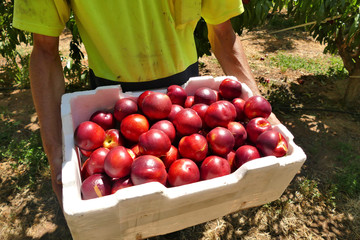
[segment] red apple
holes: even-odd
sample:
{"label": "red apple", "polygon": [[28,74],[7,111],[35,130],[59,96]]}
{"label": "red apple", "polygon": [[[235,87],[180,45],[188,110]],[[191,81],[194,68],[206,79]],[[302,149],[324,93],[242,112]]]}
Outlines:
{"label": "red apple", "polygon": [[115,148],[113,147],[119,146],[124,144],[124,141],[118,129],[107,129],[105,133],[105,139],[103,143],[103,147],[110,149]]}
{"label": "red apple", "polygon": [[89,151],[79,148],[78,148],[80,152],[82,155],[83,156],[87,158],[90,156],[93,151]]}
{"label": "red apple", "polygon": [[268,130],[259,135],[256,142],[256,147],[266,156],[273,156],[280,157],[285,156],[288,150],[288,144],[286,140],[283,135],[279,132],[275,130]]}
{"label": "red apple", "polygon": [[89,161],[89,157],[88,159],[86,159],[82,165],[80,170],[81,180],[83,181],[90,176],[90,175],[87,170],[87,165]]}
{"label": "red apple", "polygon": [[115,128],[116,121],[112,113],[108,111],[102,110],[100,110],[93,113],[90,118],[90,121],[97,123],[100,126],[105,130]]}
{"label": "red apple", "polygon": [[229,163],[231,170],[231,172],[234,172],[236,170],[235,161],[235,151],[233,150],[231,151],[230,151],[226,157],[226,158]]}
{"label": "red apple", "polygon": [[207,110],[209,106],[210,105],[208,105],[201,103],[197,103],[199,104],[195,104],[190,108],[196,111],[202,120],[203,127],[205,127],[205,123],[204,119],[205,113]]}
{"label": "red apple", "polygon": [[172,145],[170,149],[165,155],[161,157],[162,162],[163,161],[166,168],[168,170],[171,164],[176,160],[180,158],[180,155],[178,149],[174,146]]}
{"label": "red apple", "polygon": [[183,109],[185,109],[181,106],[176,104],[173,104],[170,112],[167,118],[169,121],[173,122],[174,119],[176,114],[182,110]]}
{"label": "red apple", "polygon": [[247,137],[247,132],[245,128],[241,123],[237,122],[229,122],[227,129],[233,134],[235,141],[234,148],[236,149],[242,145],[245,144]]}
{"label": "red apple", "polygon": [[135,154],[136,157],[140,156],[140,152],[138,143],[136,144],[131,147],[131,151]]}
{"label": "red apple", "polygon": [[127,139],[133,142],[137,142],[141,134],[148,131],[149,129],[149,123],[146,117],[140,114],[132,114],[130,115],[129,115],[123,119],[120,125],[120,130],[122,135]]}
{"label": "red apple", "polygon": [[231,173],[231,170],[229,162],[224,158],[217,156],[211,155],[213,156],[208,156],[202,163],[200,167],[200,175],[202,180],[206,180],[227,175]]}
{"label": "red apple", "polygon": [[90,176],[84,180],[81,186],[82,199],[85,200],[96,198],[104,196],[111,194],[111,180],[104,174],[95,174]]}
{"label": "red apple", "polygon": [[217,93],[213,89],[206,87],[201,87],[196,90],[194,94],[194,104],[202,103],[208,105],[209,105],[217,101],[218,99]]}
{"label": "red apple", "polygon": [[206,137],[207,141],[212,152],[217,155],[222,156],[226,156],[233,148],[235,143],[235,139],[233,135],[227,128],[221,127],[216,127],[209,132]]}
{"label": "red apple", "polygon": [[247,123],[246,128],[246,129],[248,136],[248,138],[252,143],[256,143],[256,141],[259,135],[264,132],[271,129],[272,128],[270,122],[266,119],[262,117],[257,117],[252,119]]}
{"label": "red apple", "polygon": [[244,106],[246,101],[241,98],[234,98],[232,101],[232,103],[234,106],[236,110],[236,116],[235,120],[238,121],[245,121],[246,119],[246,117],[244,113]]}
{"label": "red apple", "polygon": [[131,166],[133,162],[133,159],[127,150],[124,146],[119,146],[110,150],[106,157],[104,161],[104,169],[106,174],[112,178],[122,178],[128,176],[130,173]]}
{"label": "red apple", "polygon": [[119,122],[121,122],[126,116],[137,113],[138,111],[138,106],[136,101],[129,98],[124,98],[117,100],[114,106],[114,114],[113,112],[115,119]]}
{"label": "red apple", "polygon": [[197,182],[200,180],[200,172],[198,167],[195,162],[189,159],[179,159],[172,163],[172,164],[169,169],[168,174],[168,181],[170,185],[170,186],[174,187],[192,183]]}
{"label": "red apple", "polygon": [[157,129],[150,129],[150,130],[140,135],[138,144],[139,146],[139,150],[141,155],[153,155],[157,157],[163,156],[164,155],[170,150],[171,146],[171,142],[167,134],[161,130]]}
{"label": "red apple", "polygon": [[150,119],[155,120],[166,119],[169,114],[171,111],[172,102],[168,95],[159,92],[155,92],[153,93],[148,95],[143,99],[141,108],[144,115]]}
{"label": "red apple", "polygon": [[219,88],[219,92],[223,98],[228,100],[230,101],[234,99],[234,98],[238,98],[241,96],[242,92],[242,86],[240,82],[234,79],[226,78],[220,83]]}
{"label": "red apple", "polygon": [[169,138],[171,142],[173,142],[175,138],[176,134],[176,131],[174,125],[168,120],[161,120],[153,124],[150,128],[151,129],[156,129],[161,130],[168,135]]}
{"label": "red apple", "polygon": [[137,158],[136,158],[131,168],[131,179],[134,185],[137,185],[150,182],[159,182],[164,185],[166,185],[167,178],[167,174],[165,166],[161,159],[152,155],[143,155]]}
{"label": "red apple", "polygon": [[200,162],[205,159],[208,153],[208,144],[206,138],[199,134],[195,133],[188,136],[185,136],[181,138],[178,145],[178,149],[180,154],[183,158],[188,158],[196,162]]}
{"label": "red apple", "polygon": [[184,108],[191,108],[191,107],[194,103],[194,96],[188,96],[184,104]]}
{"label": "red apple", "polygon": [[173,121],[173,123],[178,133],[183,136],[186,135],[191,135],[191,134],[199,132],[199,131],[202,127],[202,120],[198,114],[197,115],[196,111],[190,108],[185,108],[178,113],[177,113]]}
{"label": "red apple", "polygon": [[86,165],[86,171],[91,175],[98,173],[103,173],[105,172],[104,167],[104,162],[106,157],[110,150],[106,148],[102,147],[101,147],[97,149],[93,151],[93,152],[90,156]]}
{"label": "red apple", "polygon": [[240,147],[235,151],[235,165],[236,169],[237,169],[245,163],[252,160],[259,158],[260,158],[260,154],[257,148],[251,145],[244,145]]}
{"label": "red apple", "polygon": [[187,97],[187,93],[186,92],[181,86],[177,85],[172,85],[167,88],[167,94],[170,98],[172,103],[175,104],[182,106],[184,106]]}
{"label": "red apple", "polygon": [[142,110],[142,103],[144,98],[149,95],[153,93],[154,93],[154,92],[150,90],[147,90],[145,91],[139,95],[139,97],[137,99],[137,103],[139,110]]}
{"label": "red apple", "polygon": [[131,149],[127,148],[127,150],[129,154],[132,158],[134,160],[139,156],[137,155],[136,155],[134,151]]}
{"label": "red apple", "polygon": [[124,177],[126,178],[121,178],[114,180],[112,186],[111,190],[111,194],[113,194],[119,190],[122,189],[133,186],[133,182],[132,184],[130,177]]}
{"label": "red apple", "polygon": [[210,128],[214,128],[220,126],[224,127],[226,128],[229,122],[234,121],[236,117],[236,110],[234,106],[231,102],[224,100],[220,100],[210,105],[205,114],[204,118],[206,125],[210,127]]}
{"label": "red apple", "polygon": [[79,124],[75,131],[74,136],[75,145],[82,149],[86,150],[87,151],[91,151],[102,146],[105,139],[105,132],[103,128],[99,125],[91,121],[86,121]]}
{"label": "red apple", "polygon": [[251,0],[242,0],[243,4],[245,4],[245,5],[250,3]]}
{"label": "red apple", "polygon": [[247,118],[251,119],[256,117],[260,117],[267,118],[269,117],[272,111],[272,109],[271,105],[264,97],[260,96],[253,96],[246,100],[244,107],[244,114],[245,114]]}

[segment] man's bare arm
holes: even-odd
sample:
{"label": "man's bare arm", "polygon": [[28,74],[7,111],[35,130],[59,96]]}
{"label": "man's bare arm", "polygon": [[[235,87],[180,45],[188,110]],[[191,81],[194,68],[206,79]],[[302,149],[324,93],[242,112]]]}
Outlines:
{"label": "man's bare arm", "polygon": [[208,24],[208,35],[212,50],[214,54],[218,60],[225,74],[237,77],[239,81],[240,81],[248,85],[255,95],[260,95],[260,93],[249,65],[240,40],[236,35],[229,20],[223,23],[216,25],[212,25]]}
{"label": "man's bare arm", "polygon": [[59,38],[34,34],[33,37],[34,42],[30,60],[30,79],[32,95],[37,114],[40,122],[40,128],[43,145],[46,154],[48,158],[51,170],[52,185],[60,204],[62,207],[62,193],[61,176],[62,154],[61,114],[60,112],[61,96],[64,94],[65,88],[63,73],[58,49],[59,43]]}

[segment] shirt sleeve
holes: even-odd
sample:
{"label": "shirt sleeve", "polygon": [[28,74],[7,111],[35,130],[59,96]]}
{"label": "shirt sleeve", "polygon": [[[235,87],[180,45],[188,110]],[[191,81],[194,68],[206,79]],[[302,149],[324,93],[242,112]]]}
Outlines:
{"label": "shirt sleeve", "polygon": [[70,13],[70,8],[66,0],[16,0],[14,4],[13,27],[23,30],[44,35],[56,37],[60,35],[64,28],[66,23],[69,19]]}
{"label": "shirt sleeve", "polygon": [[228,20],[233,17],[237,16],[243,13],[244,12],[244,8],[242,2],[242,0],[203,0],[202,3],[201,15],[207,23],[214,25],[222,23]]}

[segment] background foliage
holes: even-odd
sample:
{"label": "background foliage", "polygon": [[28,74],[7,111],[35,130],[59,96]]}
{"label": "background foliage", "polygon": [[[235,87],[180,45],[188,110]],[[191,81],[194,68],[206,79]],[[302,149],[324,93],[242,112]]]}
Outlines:
{"label": "background foliage", "polygon": [[[235,31],[240,35],[245,30],[252,30],[263,25],[271,19],[275,19],[280,14],[287,14],[289,21],[293,24],[298,24],[315,22],[305,28],[318,42],[326,45],[325,51],[334,54],[340,54],[346,68],[351,76],[356,78],[350,80],[348,90],[345,94],[350,96],[348,100],[356,98],[360,92],[360,80],[356,79],[360,74],[360,0],[320,0],[318,1],[306,0],[299,1],[295,0],[259,0],[255,1],[247,0],[243,0],[245,10],[243,14],[232,19],[231,21]],[[0,7],[0,18],[1,36],[0,54],[6,60],[6,64],[1,67],[6,76],[1,78],[0,84],[14,87],[28,87],[28,69],[29,53],[23,54],[17,47],[22,44],[31,44],[31,34],[12,28],[11,24],[14,0],[2,0]],[[81,39],[75,21],[73,14],[66,26],[68,30],[72,32],[72,39],[69,46],[70,51],[70,55],[64,67],[64,72],[69,84],[78,85],[85,85],[88,73],[87,66],[82,65],[82,60],[84,56],[81,50]],[[197,52],[199,57],[205,54],[210,55],[210,45],[207,36],[207,29],[205,21],[202,18],[198,23],[194,35],[197,48]]]}
{"label": "background foliage", "polygon": [[18,48],[21,44],[27,45],[32,43],[31,34],[19,30],[12,27],[13,7],[14,0],[2,0],[0,7],[0,55],[4,58],[5,62],[1,67],[4,74],[0,79],[0,85],[7,88],[12,87],[13,84],[21,88],[29,87],[29,82],[23,80],[28,78],[29,54],[25,54],[21,52]]}

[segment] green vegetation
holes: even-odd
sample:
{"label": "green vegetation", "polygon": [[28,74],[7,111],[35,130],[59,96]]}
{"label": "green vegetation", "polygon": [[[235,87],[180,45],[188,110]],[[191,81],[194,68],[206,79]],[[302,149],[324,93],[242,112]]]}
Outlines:
{"label": "green vegetation", "polygon": [[336,182],[335,184],[338,190],[339,191],[351,197],[355,197],[360,195],[360,155],[356,153],[354,149],[351,144],[340,142],[337,147],[339,153],[337,156],[337,160],[339,161],[340,165],[336,172]]}
{"label": "green vegetation", "polygon": [[318,75],[325,75],[330,76],[335,74],[339,76],[340,75],[345,76],[347,72],[344,68],[343,63],[340,57],[331,55],[314,58],[310,58],[306,57],[296,56],[283,52],[280,52],[275,55],[270,56],[269,61],[269,66],[274,66],[278,68],[284,73],[287,69],[296,70],[302,70],[308,73]]}
{"label": "green vegetation", "polygon": [[30,34],[19,30],[12,27],[13,5],[14,0],[9,1],[7,0],[2,0],[0,7],[0,54],[4,59],[5,64],[0,66],[0,73],[3,72],[0,76],[0,84],[1,88],[29,88],[29,82],[28,77],[29,73],[28,71],[29,65],[29,53],[20,52],[17,47],[21,45],[21,44],[26,45],[32,42]]}
{"label": "green vegetation", "polygon": [[2,108],[0,112],[0,127],[2,130],[0,133],[0,161],[11,161],[13,168],[25,167],[25,172],[22,176],[23,180],[22,182],[23,186],[32,187],[36,185],[37,177],[42,174],[44,170],[48,170],[47,158],[43,150],[39,131],[34,132],[25,129],[22,123],[14,120],[13,118],[15,114],[7,112],[7,109]]}

